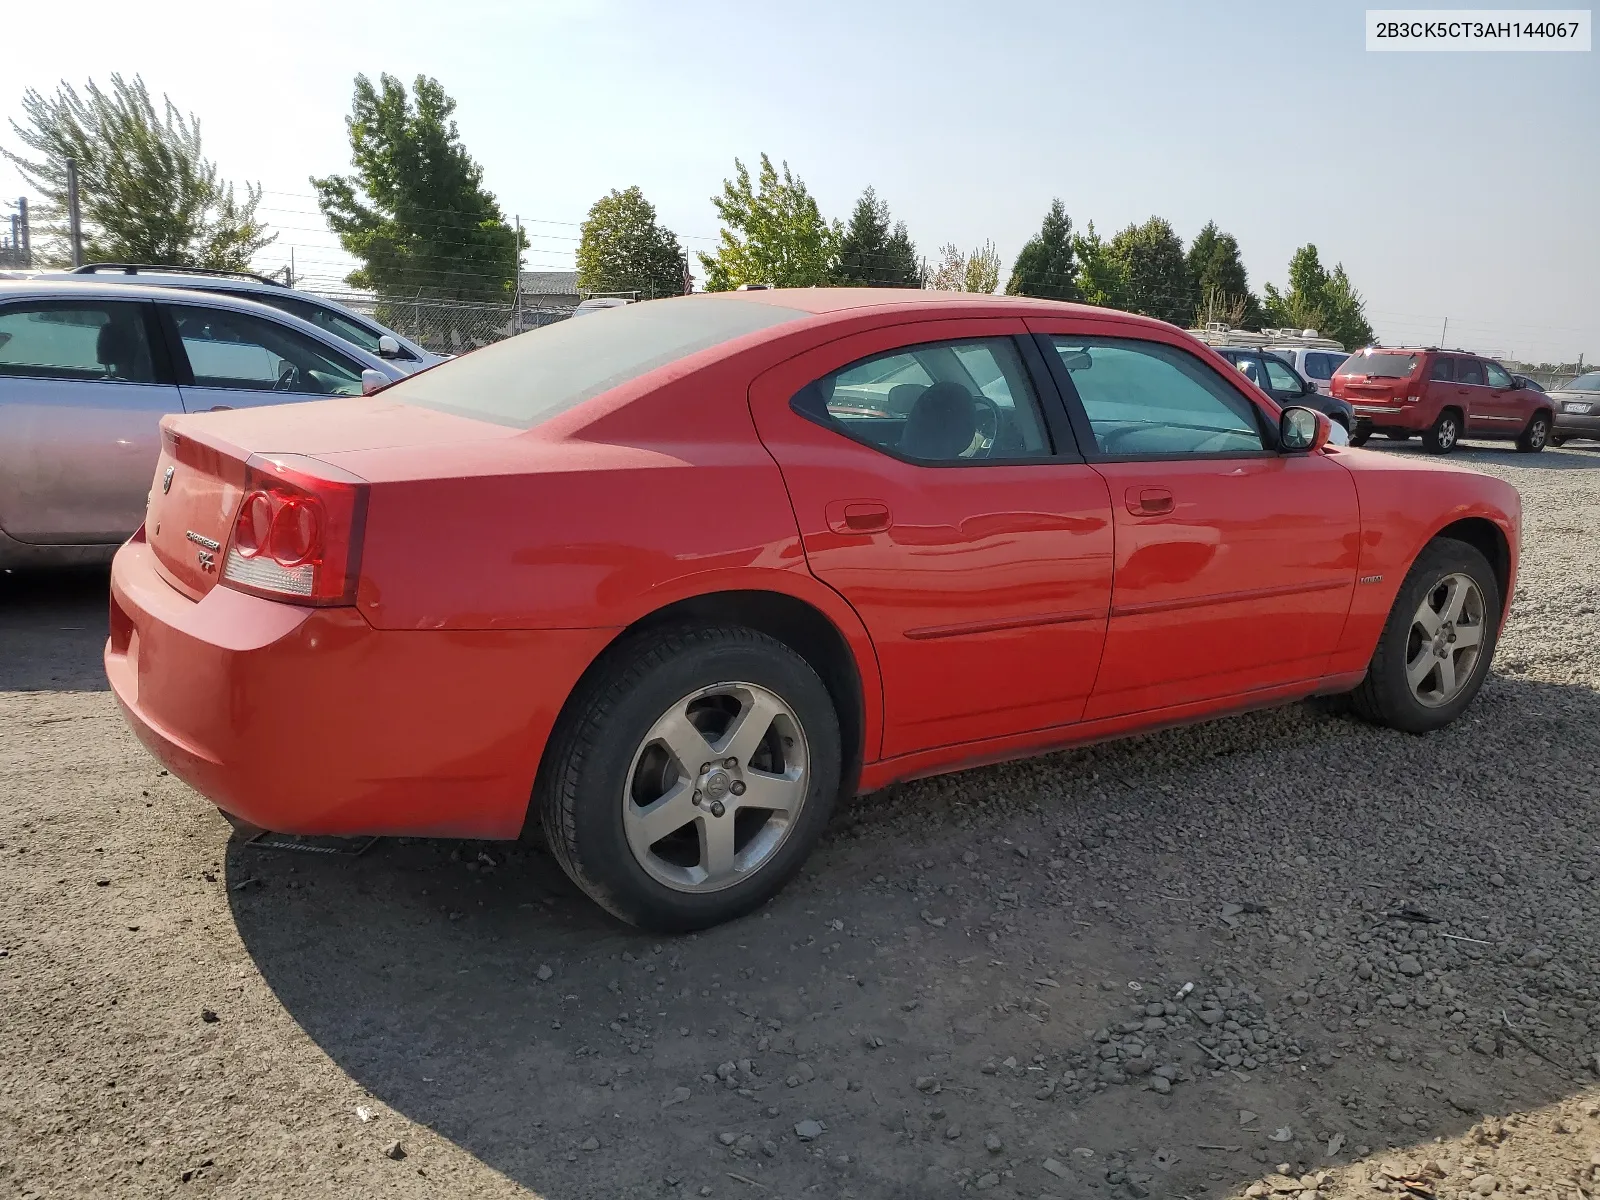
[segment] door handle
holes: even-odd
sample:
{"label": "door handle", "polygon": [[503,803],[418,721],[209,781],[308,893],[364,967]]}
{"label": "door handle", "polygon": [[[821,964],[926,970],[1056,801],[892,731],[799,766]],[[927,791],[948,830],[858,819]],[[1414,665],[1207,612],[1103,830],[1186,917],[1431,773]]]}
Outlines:
{"label": "door handle", "polygon": [[1125,495],[1125,503],[1129,512],[1137,516],[1160,515],[1172,512],[1174,508],[1174,498],[1169,489],[1158,487],[1138,487],[1128,489]]}
{"label": "door handle", "polygon": [[842,534],[865,534],[885,532],[892,526],[892,516],[888,505],[882,501],[869,499],[828,502],[825,513],[828,526],[832,531]]}

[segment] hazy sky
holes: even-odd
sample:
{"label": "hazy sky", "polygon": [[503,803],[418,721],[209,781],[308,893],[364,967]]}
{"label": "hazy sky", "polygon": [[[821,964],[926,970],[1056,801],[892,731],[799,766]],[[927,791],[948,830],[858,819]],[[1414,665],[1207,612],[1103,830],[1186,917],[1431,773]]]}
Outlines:
{"label": "hazy sky", "polygon": [[[347,169],[346,115],[355,73],[432,74],[457,101],[460,132],[508,214],[519,214],[534,240],[527,267],[570,268],[580,220],[605,190],[639,184],[690,251],[712,248],[718,225],[709,200],[738,157],[788,159],[829,215],[844,218],[864,186],[874,185],[929,258],[947,241],[969,248],[993,238],[1008,266],[1054,196],[1105,233],[1157,213],[1188,239],[1210,218],[1239,238],[1253,288],[1284,282],[1289,254],[1307,240],[1349,270],[1381,339],[1435,341],[1449,316],[1449,343],[1531,360],[1600,359],[1600,66],[1595,53],[1376,54],[1364,51],[1363,7],[1352,4],[1031,3],[870,0],[806,3],[583,0],[556,2],[351,5],[276,1],[262,6],[77,0],[68,30],[50,5],[13,5],[2,24],[13,47],[0,66],[0,114],[18,116],[23,90],[134,72],[202,119],[206,148],[229,178],[259,180],[267,191],[262,213],[280,233],[260,265],[278,266],[293,247],[300,272],[332,282],[350,266],[319,219],[307,176]],[[21,179],[0,163],[0,197],[19,194]],[[19,148],[3,124],[0,144]]]}

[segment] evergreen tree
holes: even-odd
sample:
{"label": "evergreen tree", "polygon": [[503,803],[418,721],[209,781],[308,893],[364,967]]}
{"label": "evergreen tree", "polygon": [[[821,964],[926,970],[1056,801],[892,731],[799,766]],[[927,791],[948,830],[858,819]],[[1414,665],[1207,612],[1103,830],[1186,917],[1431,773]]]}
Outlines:
{"label": "evergreen tree", "polygon": [[1207,223],[1196,237],[1185,257],[1203,313],[1196,313],[1196,319],[1226,319],[1240,327],[1258,329],[1261,323],[1260,303],[1249,288],[1247,274],[1240,255],[1237,240],[1230,234],[1221,232],[1214,221]]}
{"label": "evergreen tree", "polygon": [[835,281],[844,286],[921,287],[921,276],[915,251],[903,222],[892,225],[888,205],[878,198],[873,188],[868,187],[858,201],[839,243],[834,271]]}
{"label": "evergreen tree", "polygon": [[1322,266],[1316,245],[1308,243],[1297,250],[1289,262],[1289,289],[1283,293],[1270,284],[1265,288],[1264,317],[1269,326],[1317,329],[1321,335],[1335,339],[1348,349],[1360,348],[1375,340],[1375,334],[1366,317],[1363,298],[1353,287],[1341,263],[1331,274]]}
{"label": "evergreen tree", "polygon": [[1129,226],[1114,237],[1108,248],[1110,256],[1117,261],[1123,278],[1123,303],[1128,310],[1187,327],[1194,315],[1198,301],[1181,240],[1166,220],[1153,216],[1142,224]]}
{"label": "evergreen tree", "polygon": [[1083,302],[1104,307],[1123,308],[1125,304],[1126,283],[1120,261],[1111,254],[1108,245],[1097,233],[1091,220],[1084,233],[1074,237],[1073,250],[1078,266],[1077,282]]}
{"label": "evergreen tree", "polygon": [[1006,294],[1062,300],[1080,299],[1071,220],[1059,198],[1053,200],[1038,233],[1026,243],[1016,259],[1006,287]]}

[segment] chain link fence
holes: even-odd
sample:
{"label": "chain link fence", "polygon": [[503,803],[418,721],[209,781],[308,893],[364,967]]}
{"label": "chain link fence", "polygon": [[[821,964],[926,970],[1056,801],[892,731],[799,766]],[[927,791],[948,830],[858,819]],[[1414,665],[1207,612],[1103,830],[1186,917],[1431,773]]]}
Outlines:
{"label": "chain link fence", "polygon": [[512,303],[470,303],[420,295],[412,297],[386,297],[363,293],[320,291],[314,293],[371,318],[437,354],[460,354],[522,332],[570,318],[574,307]]}

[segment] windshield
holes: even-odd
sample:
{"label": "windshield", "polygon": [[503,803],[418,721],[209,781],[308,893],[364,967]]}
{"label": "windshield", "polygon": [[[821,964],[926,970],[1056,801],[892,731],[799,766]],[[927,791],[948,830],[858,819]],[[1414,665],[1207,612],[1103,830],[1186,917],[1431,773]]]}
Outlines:
{"label": "windshield", "polygon": [[1600,392],[1600,371],[1581,376],[1559,389],[1563,391]]}
{"label": "windshield", "polygon": [[759,330],[806,317],[807,313],[775,304],[720,297],[699,297],[650,301],[595,311],[582,320],[569,319],[490,345],[385,388],[385,398],[518,428],[531,428],[598,395],[667,364]]}
{"label": "windshield", "polygon": [[1414,354],[1387,352],[1365,352],[1352,355],[1338,368],[1338,375],[1404,378],[1410,376],[1417,366],[1419,356]]}

